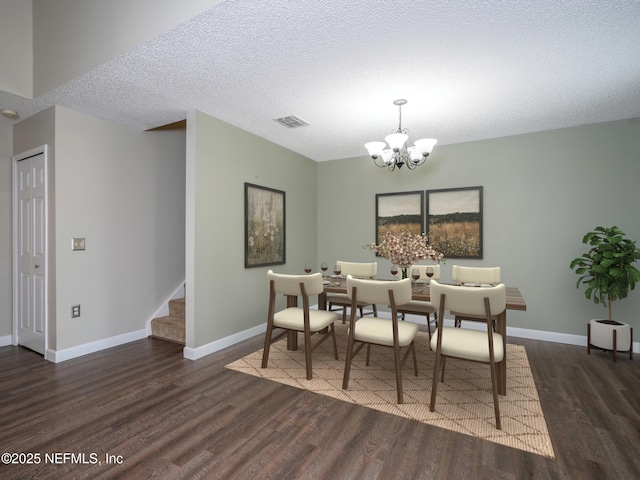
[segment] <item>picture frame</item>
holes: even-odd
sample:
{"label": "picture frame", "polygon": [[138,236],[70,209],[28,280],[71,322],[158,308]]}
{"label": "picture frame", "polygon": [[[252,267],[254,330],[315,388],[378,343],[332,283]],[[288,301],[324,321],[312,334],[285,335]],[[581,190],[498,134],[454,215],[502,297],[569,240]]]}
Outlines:
{"label": "picture frame", "polygon": [[443,253],[446,258],[483,259],[483,186],[478,186],[468,187],[431,190],[426,190],[427,238],[430,246],[436,250]]}
{"label": "picture frame", "polygon": [[245,209],[244,221],[245,225],[245,268],[284,264],[286,263],[286,192],[249,183],[244,183]]}
{"label": "picture frame", "polygon": [[[420,234],[424,232],[424,191],[411,191],[409,192],[403,192],[376,194],[375,223],[376,228],[375,235],[375,243],[380,244],[383,235],[388,231],[395,235],[399,235],[403,229],[415,234]],[[380,256],[377,252],[375,256]]]}

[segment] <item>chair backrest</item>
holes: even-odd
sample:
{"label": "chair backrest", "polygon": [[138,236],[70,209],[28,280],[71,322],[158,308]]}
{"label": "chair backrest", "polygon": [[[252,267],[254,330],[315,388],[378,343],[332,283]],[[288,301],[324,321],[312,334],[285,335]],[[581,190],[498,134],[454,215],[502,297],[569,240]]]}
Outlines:
{"label": "chair backrest", "polygon": [[[422,280],[429,279],[426,274],[427,267],[433,268],[433,276],[430,278],[433,280],[440,280],[440,264],[430,265],[414,264],[409,268],[407,273],[411,278],[411,270],[417,267],[420,271],[420,279]],[[401,272],[397,272],[399,273],[395,275],[396,279],[401,277]]]}
{"label": "chair backrest", "polygon": [[341,275],[345,276],[350,275],[360,277],[373,278],[377,276],[377,262],[368,263],[348,262],[339,260],[335,263],[341,266]]}
{"label": "chair backrest", "polygon": [[446,310],[455,311],[457,315],[467,315],[480,316],[484,317],[486,313],[484,299],[489,298],[490,311],[491,315],[497,315],[503,312],[506,307],[506,287],[503,283],[493,287],[474,287],[456,286],[440,284],[436,281],[431,281],[430,286],[430,301],[436,308],[440,309],[441,295],[445,293],[444,307]]}
{"label": "chair backrest", "polygon": [[412,294],[411,279],[407,279],[396,281],[385,281],[362,279],[357,279],[348,274],[347,279],[347,294],[352,300],[353,287],[356,287],[356,298],[358,302],[363,302],[369,304],[381,304],[390,305],[390,300],[389,291],[393,291],[394,301],[395,305],[401,305],[405,304],[411,300]]}
{"label": "chair backrest", "polygon": [[307,296],[314,295],[318,295],[324,291],[322,275],[320,272],[308,275],[298,275],[280,274],[274,273],[271,269],[267,273],[269,283],[272,279],[274,282],[274,292],[286,295],[301,295],[300,283],[304,284],[305,289]]}
{"label": "chair backrest", "polygon": [[465,283],[485,283],[495,285],[500,283],[500,267],[469,267],[454,265],[452,268],[452,279],[454,282]]}

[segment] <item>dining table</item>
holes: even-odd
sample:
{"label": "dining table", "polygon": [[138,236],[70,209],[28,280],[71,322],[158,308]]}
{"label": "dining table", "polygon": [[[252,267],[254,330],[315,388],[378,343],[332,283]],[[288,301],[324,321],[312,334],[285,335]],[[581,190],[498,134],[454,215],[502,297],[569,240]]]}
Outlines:
{"label": "dining table", "polygon": [[[507,326],[507,310],[522,311],[526,311],[526,303],[518,287],[506,286],[506,309],[496,316],[496,332],[502,336],[504,355],[502,361],[496,363],[496,369],[498,377],[498,390],[500,395],[506,395],[507,371],[507,350],[506,346]],[[318,295],[318,309],[327,310],[327,293],[347,293],[346,282],[346,278],[341,276],[331,276],[324,279],[324,289],[322,293]],[[412,284],[412,300],[431,301],[429,285],[428,282],[419,281],[419,282]],[[288,338],[288,347],[293,350],[297,349],[297,336]],[[287,300],[287,306],[297,306],[297,297],[289,296]],[[468,286],[464,288],[483,288],[480,286]],[[381,280],[393,280],[391,279],[378,279]]]}

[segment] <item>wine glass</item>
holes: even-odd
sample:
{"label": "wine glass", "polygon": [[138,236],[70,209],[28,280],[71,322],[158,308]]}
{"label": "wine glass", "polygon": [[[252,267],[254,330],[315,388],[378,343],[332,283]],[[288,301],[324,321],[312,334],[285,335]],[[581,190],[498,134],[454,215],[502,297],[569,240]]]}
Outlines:
{"label": "wine glass", "polygon": [[328,269],[328,265],[326,261],[322,261],[321,266],[321,268],[322,272],[326,272]]}
{"label": "wine glass", "polygon": [[341,271],[341,267],[339,264],[335,264],[333,268],[333,272],[337,278],[338,276],[339,278]]}
{"label": "wine glass", "polygon": [[308,274],[312,271],[312,268],[310,263],[306,263],[304,267],[304,271]]}
{"label": "wine glass", "polygon": [[420,277],[420,270],[417,268],[413,268],[411,271],[411,275],[414,282],[415,284]]}
{"label": "wine glass", "polygon": [[428,266],[425,270],[426,276],[427,276],[429,280],[428,282],[430,283],[430,279],[433,277],[434,273],[434,269],[432,266]]}
{"label": "wine glass", "polygon": [[394,276],[394,280],[395,279],[398,273],[398,266],[394,264],[392,264],[390,268],[390,273]]}

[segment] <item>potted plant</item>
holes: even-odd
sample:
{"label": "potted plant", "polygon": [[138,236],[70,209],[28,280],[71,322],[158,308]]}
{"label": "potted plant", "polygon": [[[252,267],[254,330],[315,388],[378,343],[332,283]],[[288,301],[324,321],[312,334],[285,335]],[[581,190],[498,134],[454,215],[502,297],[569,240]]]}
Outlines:
{"label": "potted plant", "polygon": [[612,323],[612,302],[618,299],[626,298],[629,291],[633,290],[637,282],[640,282],[640,271],[632,265],[640,258],[640,250],[636,246],[635,242],[626,238],[624,233],[616,226],[609,228],[598,226],[595,230],[586,234],[581,242],[592,247],[589,251],[571,262],[570,266],[580,277],[576,284],[577,289],[582,284],[587,286],[585,293],[586,299],[592,299],[597,304],[602,304],[608,308],[608,323]]}

